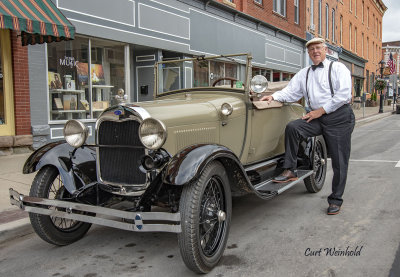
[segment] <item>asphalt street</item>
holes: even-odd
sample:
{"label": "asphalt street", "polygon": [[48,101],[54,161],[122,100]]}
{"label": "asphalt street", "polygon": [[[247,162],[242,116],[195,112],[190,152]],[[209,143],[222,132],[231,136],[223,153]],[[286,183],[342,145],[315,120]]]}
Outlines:
{"label": "asphalt street", "polygon": [[[399,200],[400,190],[400,119],[399,115],[392,115],[383,119],[357,127],[353,132],[351,158],[348,179],[341,214],[334,216],[326,216],[327,199],[331,189],[332,170],[329,162],[327,178],[323,190],[316,194],[307,193],[304,185],[300,184],[268,202],[251,195],[234,199],[232,222],[227,248],[221,262],[208,276],[364,276],[400,276],[399,266],[400,262],[400,204]],[[79,241],[69,246],[57,247],[43,241],[33,234],[0,245],[0,276],[195,276],[185,266],[180,256],[176,235],[165,233],[133,233],[94,225],[87,235]],[[344,252],[346,256],[336,256]]]}

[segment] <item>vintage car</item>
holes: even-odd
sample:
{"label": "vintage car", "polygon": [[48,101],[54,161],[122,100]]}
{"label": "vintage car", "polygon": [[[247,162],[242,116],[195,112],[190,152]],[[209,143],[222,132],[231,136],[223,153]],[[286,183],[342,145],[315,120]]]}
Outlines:
{"label": "vintage car", "polygon": [[299,103],[259,102],[260,93],[269,93],[266,78],[260,75],[252,76],[251,55],[246,54],[194,58],[159,62],[155,66],[155,78],[154,101],[126,104],[110,107],[103,112],[96,122],[94,144],[87,144],[88,128],[78,120],[67,120],[64,129],[65,141],[54,142],[41,147],[29,157],[23,168],[24,173],[38,172],[32,184],[29,197],[10,189],[11,203],[29,212],[31,223],[35,231],[43,240],[56,245],[66,245],[81,239],[88,231],[92,223],[137,232],[173,232],[178,234],[178,242],[184,263],[193,271],[199,273],[209,272],[218,262],[222,256],[227,242],[231,219],[232,197],[249,193],[266,200],[278,195],[303,180],[309,192],[318,192],[325,182],[327,151],[323,137],[304,138],[299,147],[298,160],[298,180],[284,184],[272,182],[272,178],[282,172],[285,127],[287,123],[302,116],[306,110]]}

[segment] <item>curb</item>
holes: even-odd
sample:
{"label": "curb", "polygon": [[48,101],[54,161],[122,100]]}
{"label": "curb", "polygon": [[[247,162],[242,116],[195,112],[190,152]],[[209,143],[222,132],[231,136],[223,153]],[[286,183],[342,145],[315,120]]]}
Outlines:
{"label": "curb", "polygon": [[29,217],[25,218],[3,224],[0,225],[0,244],[4,244],[3,243],[20,237],[25,236],[34,232],[32,227],[30,223]]}
{"label": "curb", "polygon": [[369,116],[367,117],[356,119],[356,122],[355,127],[358,127],[374,121],[378,120],[382,118],[387,117],[393,114],[396,114],[396,111],[389,111],[387,112],[386,112]]}
{"label": "curb", "polygon": [[[28,235],[34,232],[32,227],[30,223],[29,217],[25,218],[3,224],[0,224],[0,245],[7,241]],[[355,127],[359,127],[366,124],[397,113],[394,111],[391,111],[362,118],[356,119],[356,123]]]}

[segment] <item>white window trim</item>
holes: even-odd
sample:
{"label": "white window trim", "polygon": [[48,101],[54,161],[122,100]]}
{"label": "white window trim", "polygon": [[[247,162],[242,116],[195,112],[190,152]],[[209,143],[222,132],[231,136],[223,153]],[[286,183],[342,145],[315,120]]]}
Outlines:
{"label": "white window trim", "polygon": [[[273,8],[274,12],[282,16],[286,17],[286,0],[274,0],[273,3]],[[284,14],[281,14],[280,12],[281,8],[281,5],[282,1],[284,5],[283,10],[284,10]]]}

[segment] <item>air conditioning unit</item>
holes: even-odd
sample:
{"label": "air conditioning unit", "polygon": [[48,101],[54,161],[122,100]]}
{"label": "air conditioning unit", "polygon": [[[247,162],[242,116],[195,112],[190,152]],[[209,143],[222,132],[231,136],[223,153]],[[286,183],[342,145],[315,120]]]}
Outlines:
{"label": "air conditioning unit", "polygon": [[310,24],[310,30],[314,31],[315,29],[315,25],[314,24]]}

